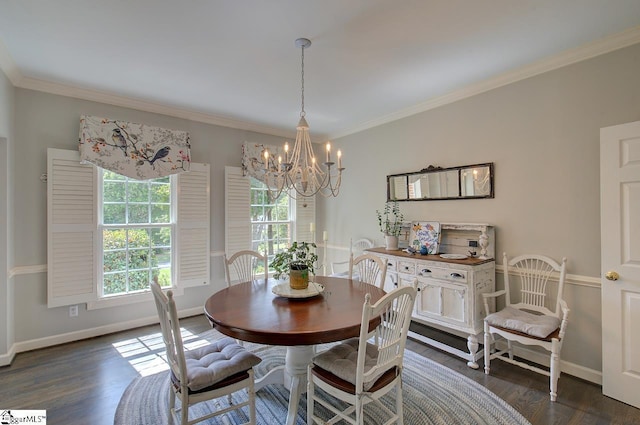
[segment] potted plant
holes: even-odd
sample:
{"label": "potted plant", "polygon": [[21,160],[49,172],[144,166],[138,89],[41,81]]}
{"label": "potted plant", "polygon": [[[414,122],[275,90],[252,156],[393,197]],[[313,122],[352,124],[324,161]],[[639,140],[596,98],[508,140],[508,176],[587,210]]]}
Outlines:
{"label": "potted plant", "polygon": [[277,279],[284,275],[289,275],[290,285],[292,289],[307,289],[309,280],[309,273],[314,274],[315,270],[315,264],[318,259],[317,254],[310,248],[316,248],[316,243],[299,242],[294,242],[290,247],[276,254],[269,267],[275,270],[274,277]]}
{"label": "potted plant", "polygon": [[398,238],[401,232],[404,216],[400,211],[398,201],[392,201],[390,202],[386,202],[383,211],[376,210],[380,230],[385,236],[386,250],[398,250]]}

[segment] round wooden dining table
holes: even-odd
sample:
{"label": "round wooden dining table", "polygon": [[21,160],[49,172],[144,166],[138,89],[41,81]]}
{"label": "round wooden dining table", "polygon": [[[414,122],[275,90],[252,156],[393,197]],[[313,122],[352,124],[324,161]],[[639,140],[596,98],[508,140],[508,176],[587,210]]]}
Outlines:
{"label": "round wooden dining table", "polygon": [[[344,278],[315,276],[312,281],[323,286],[324,290],[321,294],[307,298],[291,298],[275,295],[271,288],[283,282],[270,279],[265,284],[264,280],[240,283],[219,291],[207,299],[203,310],[215,329],[228,336],[245,341],[270,345],[286,346],[285,366],[271,370],[268,374],[256,381],[256,391],[268,384],[281,383],[290,390],[287,424],[294,424],[300,396],[306,389],[306,372],[314,354],[314,345],[343,340],[359,335],[363,304],[367,293],[371,295],[372,304],[384,296],[385,292],[376,286]],[[371,322],[368,330],[373,330],[378,323]]]}

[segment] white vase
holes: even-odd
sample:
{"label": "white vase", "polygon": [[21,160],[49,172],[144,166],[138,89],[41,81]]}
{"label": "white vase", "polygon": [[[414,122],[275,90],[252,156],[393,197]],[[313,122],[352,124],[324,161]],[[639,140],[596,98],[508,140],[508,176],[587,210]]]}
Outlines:
{"label": "white vase", "polygon": [[398,236],[386,235],[385,234],[385,239],[386,249],[389,250],[398,250]]}

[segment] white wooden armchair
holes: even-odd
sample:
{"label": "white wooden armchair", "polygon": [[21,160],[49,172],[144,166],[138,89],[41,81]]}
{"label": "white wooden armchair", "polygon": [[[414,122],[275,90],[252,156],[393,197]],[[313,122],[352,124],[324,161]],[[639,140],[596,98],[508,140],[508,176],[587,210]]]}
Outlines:
{"label": "white wooden armchair", "polygon": [[[550,377],[550,401],[555,401],[557,397],[557,384],[560,373],[560,354],[570,311],[562,297],[567,259],[563,258],[561,264],[548,257],[540,255],[522,255],[509,260],[505,252],[503,256],[505,289],[500,291],[483,295],[484,306],[486,314],[484,321],[484,353],[485,373],[489,375],[491,359],[499,359],[545,375]],[[550,371],[514,359],[512,342],[542,347],[550,352]],[[490,314],[490,300],[505,295],[505,307],[498,312]],[[495,350],[496,335],[506,340],[507,348],[503,350]],[[557,287],[553,291],[551,279],[558,279]]]}

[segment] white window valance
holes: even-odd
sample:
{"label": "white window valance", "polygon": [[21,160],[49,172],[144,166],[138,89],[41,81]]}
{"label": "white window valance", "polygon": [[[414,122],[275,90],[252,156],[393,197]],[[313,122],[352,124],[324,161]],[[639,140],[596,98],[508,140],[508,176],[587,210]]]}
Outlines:
{"label": "white window valance", "polygon": [[80,122],[80,130],[79,151],[82,162],[88,162],[100,167],[134,179],[143,180],[162,177],[190,170],[190,153],[189,134],[185,131],[167,129],[140,124],[114,120],[92,116],[82,115]]}
{"label": "white window valance", "polygon": [[285,155],[283,147],[256,143],[245,142],[243,145],[242,168],[242,174],[245,176],[250,176],[264,182],[265,161],[264,154],[265,150],[269,152],[269,161],[268,165],[269,169],[274,170],[278,169],[278,156],[282,157],[284,162]]}

